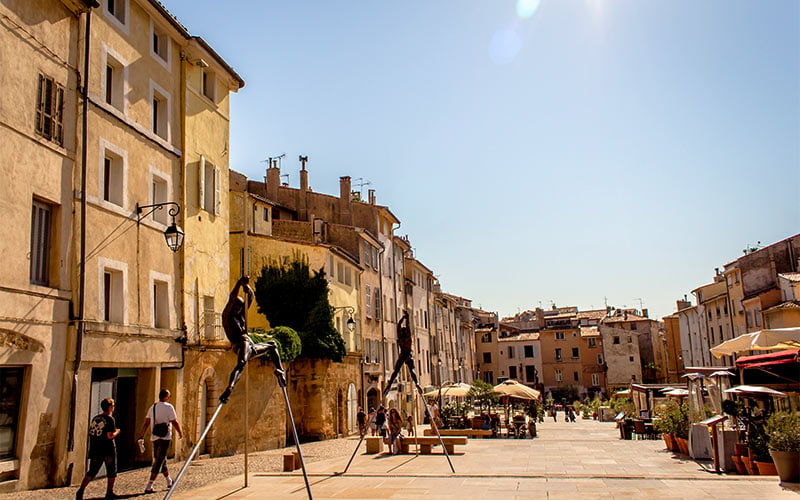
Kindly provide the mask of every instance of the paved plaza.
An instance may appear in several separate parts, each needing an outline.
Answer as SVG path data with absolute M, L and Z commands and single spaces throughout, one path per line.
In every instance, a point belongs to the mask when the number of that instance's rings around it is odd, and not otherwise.
M 423 498 L 427 500 L 477 498 L 482 500 L 497 499 L 653 498 L 666 499 L 698 498 L 737 499 L 800 498 L 800 485 L 779 485 L 777 478 L 714 474 L 711 462 L 699 462 L 666 451 L 662 440 L 622 441 L 614 424 L 583 420 L 570 424 L 550 420 L 538 426 L 540 436 L 535 440 L 493 439 L 472 439 L 451 458 L 457 473 L 452 474 L 444 456 L 440 454 L 418 456 L 365 455 L 363 444 L 346 475 L 339 474 L 347 464 L 347 456 L 310 463 L 308 469 L 314 498 L 381 499 Z M 298 473 L 262 473 L 251 471 L 248 488 L 243 488 L 243 476 L 234 477 L 194 490 L 176 492 L 174 499 L 306 498 L 302 475 Z

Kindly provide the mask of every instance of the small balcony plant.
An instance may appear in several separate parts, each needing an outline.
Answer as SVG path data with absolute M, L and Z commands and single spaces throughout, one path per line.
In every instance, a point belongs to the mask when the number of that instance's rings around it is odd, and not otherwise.
M 800 417 L 795 412 L 784 411 L 774 413 L 768 418 L 765 428 L 768 439 L 767 443 L 770 454 L 773 460 L 779 476 L 782 482 L 800 482 Z

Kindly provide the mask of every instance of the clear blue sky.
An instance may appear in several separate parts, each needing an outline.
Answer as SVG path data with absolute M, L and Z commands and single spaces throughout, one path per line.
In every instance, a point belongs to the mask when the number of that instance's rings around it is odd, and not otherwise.
M 505 315 L 547 304 L 603 307 L 605 297 L 610 305 L 639 307 L 639 299 L 658 318 L 673 311 L 675 299 L 712 279 L 714 269 L 738 257 L 747 244 L 768 244 L 800 232 L 800 3 L 793 0 L 752 1 L 642 0 L 549 0 L 522 2 L 497 0 L 323 1 L 258 1 L 162 0 L 191 33 L 204 37 L 244 78 L 247 86 L 232 98 L 231 167 L 255 179 L 263 178 L 266 157 L 286 153 L 283 169 L 293 187 L 299 184 L 297 155 L 309 155 L 310 184 L 315 191 L 338 195 L 338 177 L 364 178 L 402 222 L 398 234 L 409 234 L 417 256 L 439 277 L 445 291 L 473 299 L 474 304 Z

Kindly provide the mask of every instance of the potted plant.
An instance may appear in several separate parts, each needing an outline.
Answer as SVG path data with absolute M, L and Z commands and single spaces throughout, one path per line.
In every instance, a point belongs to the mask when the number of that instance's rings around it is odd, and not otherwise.
M 766 431 L 768 438 L 768 448 L 781 482 L 800 482 L 800 416 L 793 412 L 775 412 L 766 422 Z
M 671 414 L 677 410 L 677 405 L 674 401 L 670 401 L 662 405 L 657 406 L 655 410 L 655 417 L 653 421 L 653 426 L 655 431 L 661 433 L 668 451 L 679 451 L 677 441 L 675 441 L 676 421 Z
M 750 461 L 755 464 L 756 470 L 748 469 L 751 474 L 755 474 L 764 475 L 778 475 L 770 455 L 767 441 L 768 439 L 763 424 L 761 425 L 753 425 L 748 433 L 748 444 Z

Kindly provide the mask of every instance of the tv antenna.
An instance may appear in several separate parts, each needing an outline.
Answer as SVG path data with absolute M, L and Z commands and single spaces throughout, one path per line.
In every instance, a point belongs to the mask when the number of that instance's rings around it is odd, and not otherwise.
M 632 300 L 637 301 L 638 301 L 640 306 L 640 311 L 644 310 L 643 309 L 643 300 L 641 298 L 637 298 Z
M 362 178 L 358 178 L 354 179 L 353 185 L 354 187 L 358 187 L 359 192 L 363 191 L 363 187 L 365 186 L 372 185 L 371 181 L 369 181 L 361 177 Z
M 269 167 L 273 167 L 273 161 L 276 167 L 280 168 L 282 164 L 282 159 L 285 158 L 286 154 L 287 153 L 283 153 L 279 155 L 274 157 L 271 156 L 266 159 L 261 161 L 261 163 L 268 162 L 269 162 Z

